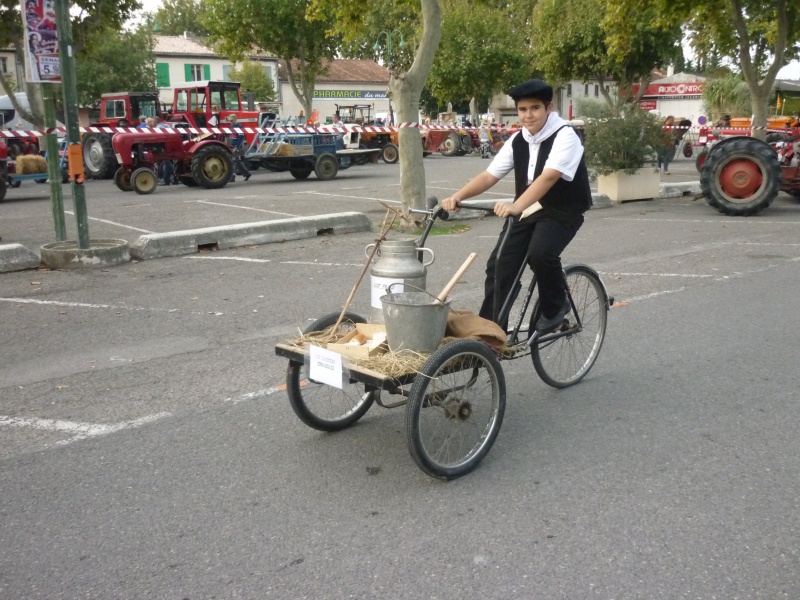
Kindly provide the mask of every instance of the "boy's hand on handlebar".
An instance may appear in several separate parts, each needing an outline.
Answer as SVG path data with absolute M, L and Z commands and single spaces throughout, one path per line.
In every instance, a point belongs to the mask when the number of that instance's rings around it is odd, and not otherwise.
M 441 202 L 441 205 L 444 210 L 450 211 L 454 211 L 456 212 L 460 210 L 459 203 L 461 201 L 457 199 L 452 196 L 445 199 Z
M 523 209 L 515 203 L 497 202 L 494 207 L 494 213 L 498 216 L 504 218 L 511 216 L 516 216 L 522 213 Z

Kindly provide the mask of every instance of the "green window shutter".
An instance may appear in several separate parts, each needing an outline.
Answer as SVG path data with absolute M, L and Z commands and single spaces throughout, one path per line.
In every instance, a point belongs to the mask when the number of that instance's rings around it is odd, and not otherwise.
M 210 72 L 210 65 L 206 63 L 203 67 L 204 78 L 205 80 L 209 80 L 211 79 Z
M 184 65 L 185 71 L 185 81 L 193 81 L 192 72 L 192 65 L 190 64 L 186 64 Z
M 157 71 L 157 86 L 160 88 L 166 88 L 170 87 L 169 67 L 169 63 L 156 63 Z

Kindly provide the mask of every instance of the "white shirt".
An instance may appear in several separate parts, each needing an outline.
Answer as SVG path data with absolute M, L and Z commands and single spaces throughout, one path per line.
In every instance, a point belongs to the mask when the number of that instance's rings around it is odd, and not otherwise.
M 533 182 L 534 174 L 541 142 L 550 137 L 554 132 L 567 123 L 555 112 L 551 112 L 543 128 L 537 134 L 532 135 L 523 127 L 521 131 L 515 133 L 506 141 L 487 169 L 490 174 L 497 178 L 501 179 L 514 169 L 514 163 L 512 143 L 516 136 L 522 135 L 529 144 L 530 156 L 527 178 L 528 186 Z M 554 169 L 561 173 L 561 178 L 572 182 L 583 155 L 583 146 L 578 136 L 571 127 L 565 127 L 558 132 L 544 167 Z
M 210 127 L 214 127 L 218 126 L 218 117 L 214 114 L 212 114 L 208 121 L 208 126 Z

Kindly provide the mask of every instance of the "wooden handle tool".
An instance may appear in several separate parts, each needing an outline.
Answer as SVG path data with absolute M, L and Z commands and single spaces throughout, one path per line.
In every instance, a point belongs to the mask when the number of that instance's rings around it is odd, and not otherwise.
M 471 253 L 462 265 L 437 297 L 434 304 L 440 304 L 444 302 L 451 291 L 475 259 L 477 257 L 477 253 Z

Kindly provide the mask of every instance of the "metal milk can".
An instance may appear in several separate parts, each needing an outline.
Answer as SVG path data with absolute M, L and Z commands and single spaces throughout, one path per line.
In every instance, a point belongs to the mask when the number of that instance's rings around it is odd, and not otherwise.
M 408 291 L 426 290 L 426 267 L 433 263 L 435 259 L 434 253 L 430 248 L 418 247 L 415 239 L 401 239 L 397 240 L 386 240 L 381 243 L 377 253 L 378 259 L 371 271 L 371 282 L 370 289 L 372 310 L 370 316 L 370 322 L 383 323 L 383 312 L 380 298 L 388 293 L 385 289 L 392 284 L 397 284 L 392 287 L 392 293 L 400 293 Z M 428 262 L 420 262 L 419 254 L 428 252 L 430 256 Z M 365 252 L 368 256 L 374 244 L 370 244 L 365 248 Z

